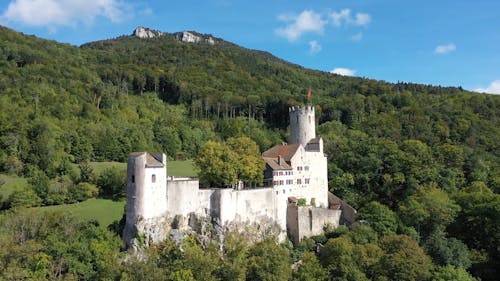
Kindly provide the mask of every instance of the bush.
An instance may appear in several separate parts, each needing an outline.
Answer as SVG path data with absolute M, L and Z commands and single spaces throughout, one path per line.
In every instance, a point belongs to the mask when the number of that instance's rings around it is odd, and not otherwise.
M 99 176 L 97 180 L 97 185 L 100 189 L 100 192 L 103 197 L 108 198 L 117 199 L 124 198 L 126 194 L 125 190 L 126 186 L 126 178 L 125 171 L 117 168 L 118 167 L 112 167 L 104 170 Z
M 24 189 L 17 190 L 12 193 L 9 197 L 8 200 L 8 204 L 10 208 L 25 207 L 31 207 L 38 206 L 42 203 L 42 199 L 30 188 L 22 188 Z
M 99 189 L 93 184 L 85 182 L 81 182 L 71 187 L 70 192 L 70 194 L 71 198 L 77 201 L 84 201 L 90 198 L 93 198 L 97 196 L 99 192 Z
M 298 198 L 297 205 L 298 206 L 305 206 L 306 204 L 306 199 L 302 198 L 300 198 L 299 200 Z

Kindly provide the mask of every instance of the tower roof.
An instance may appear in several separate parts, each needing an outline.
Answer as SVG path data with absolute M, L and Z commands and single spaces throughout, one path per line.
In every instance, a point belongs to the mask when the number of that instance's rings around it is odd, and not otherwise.
M 146 158 L 146 167 L 164 167 L 164 163 L 163 163 L 161 158 L 159 159 L 158 160 L 160 154 L 153 154 L 146 152 L 134 152 L 129 154 L 129 157 L 134 157 L 145 156 Z

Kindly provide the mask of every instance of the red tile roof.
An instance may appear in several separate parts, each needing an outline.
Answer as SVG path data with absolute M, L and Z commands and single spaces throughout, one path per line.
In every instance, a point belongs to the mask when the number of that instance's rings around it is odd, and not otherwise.
M 285 161 L 289 162 L 293 156 L 294 156 L 300 145 L 301 144 L 288 144 L 284 145 L 277 145 L 266 151 L 261 154 L 265 158 L 278 158 L 280 155 Z

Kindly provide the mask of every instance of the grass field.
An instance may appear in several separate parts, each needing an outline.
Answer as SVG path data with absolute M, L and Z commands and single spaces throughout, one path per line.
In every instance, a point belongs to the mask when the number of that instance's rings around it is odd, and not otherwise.
M 0 195 L 1 195 L 5 198 L 9 196 L 12 192 L 18 188 L 20 188 L 24 187 L 27 183 L 27 179 L 13 175 L 0 174 L 0 182 L 4 184 L 0 184 Z
M 124 209 L 125 201 L 115 201 L 103 199 L 88 199 L 90 200 L 74 204 L 52 206 L 40 207 L 38 209 L 46 211 L 52 211 L 56 210 L 64 212 L 69 212 L 84 220 L 89 220 L 93 219 L 98 221 L 100 225 L 105 227 L 114 221 L 121 219 Z M 196 177 L 192 160 L 185 161 L 168 161 L 167 168 L 167 174 L 170 176 L 185 177 Z M 24 187 L 27 183 L 27 179 L 13 175 L 0 174 L 0 181 L 4 183 L 0 187 L 0 193 L 5 200 L 15 189 Z M 94 174 L 98 175 L 104 170 L 111 167 L 116 167 L 123 170 L 125 177 L 126 163 L 114 162 L 90 162 L 89 164 L 94 171 Z M 78 169 L 76 164 L 74 168 Z
M 94 174 L 98 175 L 103 171 L 108 168 L 115 167 L 119 169 L 126 170 L 126 163 L 118 162 L 89 162 L 89 166 L 93 169 L 94 173 Z
M 104 199 L 90 199 L 83 202 L 73 204 L 39 207 L 38 209 L 45 211 L 60 211 L 70 213 L 75 215 L 83 220 L 97 220 L 101 226 L 106 227 L 114 221 L 116 220 L 120 220 L 124 212 L 125 201 L 115 201 Z
M 168 161 L 167 164 L 167 176 L 188 177 L 197 177 L 196 173 L 194 169 L 194 164 L 192 160 L 187 160 L 183 161 Z
M 176 161 L 171 160 L 167 162 L 167 172 L 168 176 L 187 177 L 196 177 L 196 174 L 194 170 L 194 164 L 192 160 Z M 89 165 L 93 168 L 94 174 L 98 175 L 104 170 L 111 167 L 116 167 L 120 169 L 126 170 L 126 163 L 116 162 L 90 162 Z

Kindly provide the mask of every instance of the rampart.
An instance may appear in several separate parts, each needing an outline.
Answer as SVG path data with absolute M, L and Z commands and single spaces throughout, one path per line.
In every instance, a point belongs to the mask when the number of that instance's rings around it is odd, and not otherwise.
M 296 204 L 292 203 L 287 206 L 287 219 L 288 223 L 287 230 L 288 235 L 293 243 L 297 243 L 304 237 L 309 237 L 322 234 L 324 231 L 324 227 L 328 225 L 334 229 L 338 227 L 340 218 L 342 211 L 311 206 L 297 206 Z

